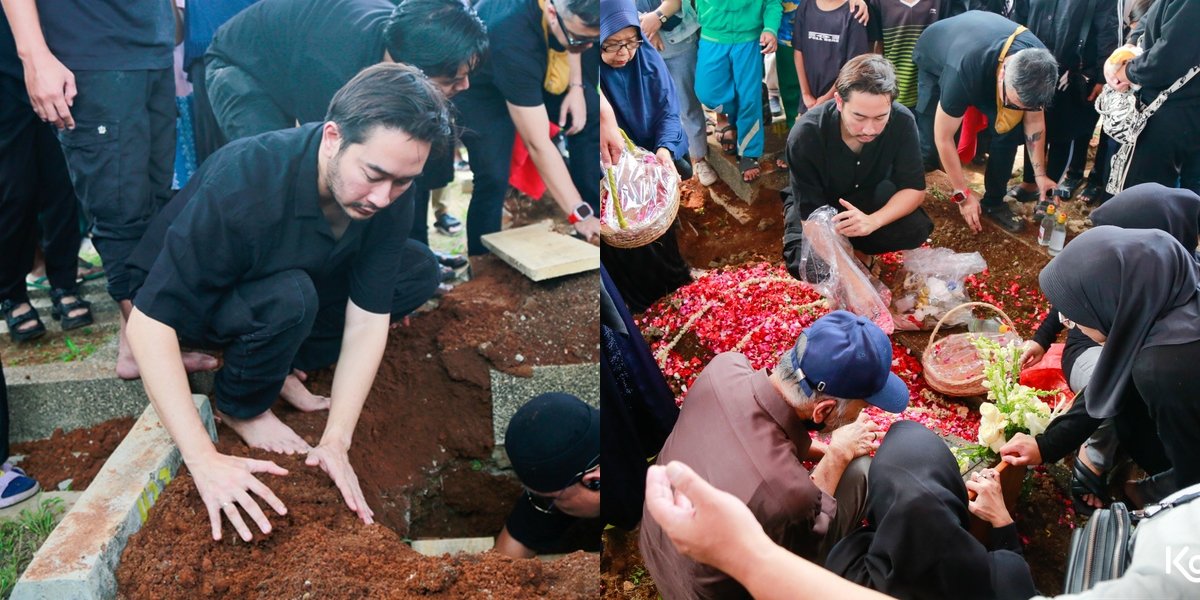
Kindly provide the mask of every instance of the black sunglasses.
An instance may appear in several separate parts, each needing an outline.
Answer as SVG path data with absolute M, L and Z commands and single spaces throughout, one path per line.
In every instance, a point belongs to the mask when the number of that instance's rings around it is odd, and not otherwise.
M 576 37 L 572 33 L 566 26 L 561 16 L 561 13 L 556 4 L 554 4 L 554 11 L 557 22 L 567 42 L 568 46 L 573 47 L 579 47 L 595 43 L 599 41 L 599 36 Z
M 583 485 L 587 490 L 599 492 L 601 488 L 600 478 L 584 481 L 584 477 L 589 473 L 599 468 L 599 457 L 598 455 L 586 469 L 576 474 L 564 485 L 559 489 L 566 489 L 576 484 Z M 531 505 L 538 511 L 547 514 L 551 514 L 555 508 L 554 504 L 558 496 L 545 496 L 536 494 L 528 488 L 524 488 L 525 495 Z
M 1002 105 L 1007 109 L 1020 111 L 1035 112 L 1044 110 L 1045 106 L 1025 107 L 1014 105 L 1008 101 L 1007 94 L 1007 89 L 1005 79 L 1001 76 L 1001 95 Z

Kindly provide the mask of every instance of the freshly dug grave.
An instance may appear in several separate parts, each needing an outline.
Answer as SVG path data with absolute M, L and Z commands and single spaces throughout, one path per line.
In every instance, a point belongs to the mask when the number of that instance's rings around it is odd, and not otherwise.
M 1036 230 L 1030 222 L 1020 234 L 1010 234 L 986 222 L 982 233 L 969 232 L 956 208 L 948 201 L 950 187 L 944 174 L 935 171 L 927 176 L 928 191 L 924 208 L 936 224 L 929 243 L 961 252 L 979 251 L 988 264 L 988 271 L 967 281 L 969 296 L 1000 306 L 1015 322 L 1019 334 L 1028 339 L 1049 309 L 1038 288 L 1037 275 L 1051 257 L 1036 242 Z M 762 198 L 750 209 L 755 217 L 744 226 L 705 196 L 704 188 L 693 182 L 691 189 L 684 183 L 685 201 L 701 209 L 681 207 L 679 241 L 682 255 L 697 269 L 736 265 L 761 259 L 781 263 L 782 207 L 770 190 L 761 191 Z M 1071 531 L 1085 521 L 1069 506 L 1069 471 L 1061 463 L 1030 469 L 1015 515 L 1025 546 L 1025 553 L 1040 591 L 1051 595 L 1061 590 Z M 602 558 L 602 598 L 656 598 L 657 590 L 637 551 L 637 534 L 611 531 L 605 533 L 605 549 Z M 698 371 L 713 355 L 690 333 L 682 337 L 674 349 Z M 930 332 L 896 332 L 893 340 L 910 349 L 912 356 L 921 356 Z M 1091 224 L 1080 214 L 1087 211 L 1076 202 L 1069 202 L 1069 235 L 1074 235 Z M 896 283 L 890 276 L 896 272 L 884 265 L 883 282 Z M 931 390 L 924 390 L 932 401 L 941 397 Z M 1030 206 L 1014 206 L 1016 210 L 1028 212 Z M 925 387 L 922 379 L 909 385 Z M 657 338 L 644 331 L 651 343 Z M 672 302 L 671 296 L 660 302 Z
M 195 597 L 211 587 L 214 595 L 232 597 L 300 597 L 306 592 L 325 597 L 395 597 L 427 593 L 442 597 L 526 597 L 596 597 L 596 558 L 576 557 L 549 566 L 489 557 L 422 559 L 400 541 L 405 538 L 490 536 L 497 534 L 520 491 L 519 483 L 493 461 L 489 368 L 527 375 L 532 365 L 593 363 L 598 361 L 598 276 L 595 272 L 533 284 L 497 259 L 486 257 L 473 264 L 474 279 L 453 289 L 435 310 L 411 317 L 411 324 L 391 330 L 383 361 L 356 430 L 350 456 L 379 527 L 365 527 L 355 520 L 326 476 L 280 454 L 268 456 L 291 470 L 289 477 L 264 479 L 288 506 L 289 516 L 272 518 L 273 534 L 247 547 L 226 531 L 226 541 L 212 543 L 205 512 L 189 478 L 181 475 L 151 512 L 150 519 L 125 550 L 118 575 L 121 593 L 128 597 Z M 312 445 L 319 441 L 327 413 L 298 413 L 278 403 L 276 413 Z M 221 449 L 241 455 L 251 454 L 230 430 L 220 428 Z M 316 393 L 329 394 L 332 371 L 313 373 L 310 388 Z M 197 573 L 196 587 L 184 594 L 174 578 L 180 573 Z M 187 555 L 187 569 L 161 566 L 166 556 L 176 560 Z M 270 573 L 243 574 L 256 563 L 270 565 Z M 300 587 L 306 579 L 323 586 L 320 590 Z
M 185 473 L 174 481 L 160 498 L 144 528 L 130 539 L 118 572 L 119 598 L 474 598 L 596 598 L 598 558 L 579 552 L 559 561 L 513 560 L 491 553 L 450 557 L 425 557 L 412 550 L 395 532 L 382 525 L 365 526 L 345 507 L 338 491 L 324 474 L 305 466 L 302 458 L 242 450 L 252 457 L 273 460 L 290 471 L 287 477 L 266 479 L 288 508 L 287 516 L 270 515 L 274 529 L 269 536 L 257 535 L 253 543 L 243 543 L 227 526 L 220 543 L 210 540 L 207 519 L 191 477 Z
M 82 491 L 89 485 L 109 457 L 132 427 L 135 421 L 131 416 L 103 422 L 92 427 L 78 429 L 67 432 L 57 429 L 46 439 L 12 444 L 11 454 L 24 456 L 18 465 L 40 483 L 44 490 L 58 490 L 61 483 L 70 481 L 66 489 Z

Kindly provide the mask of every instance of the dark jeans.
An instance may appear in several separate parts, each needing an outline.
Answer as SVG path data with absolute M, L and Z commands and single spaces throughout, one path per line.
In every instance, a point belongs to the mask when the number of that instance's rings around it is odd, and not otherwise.
M 176 114 L 174 77 L 171 69 L 148 71 L 75 71 L 77 96 L 71 110 L 77 126 L 58 134 L 76 193 L 92 223 L 92 238 L 104 264 L 110 296 L 117 301 L 131 299 L 129 274 L 125 264 L 152 219 L 170 198 L 174 164 Z
M 222 134 L 227 142 L 271 131 L 296 127 L 296 118 L 288 114 L 271 99 L 260 83 L 239 67 L 229 65 L 218 58 L 207 59 L 205 71 L 205 87 L 212 112 Z
M 203 163 L 205 159 L 226 143 L 208 97 L 204 60 L 198 58 L 188 68 L 189 79 L 193 86 L 193 127 L 195 138 L 197 167 Z
M 491 85 L 468 89 L 454 98 L 464 132 L 462 140 L 468 151 L 471 170 L 474 176 L 473 191 L 467 215 L 467 250 L 471 256 L 489 252 L 480 240 L 483 235 L 500 231 L 504 200 L 508 190 L 512 149 L 515 137 L 515 127 L 509 115 L 505 100 Z M 574 185 L 582 197 L 599 214 L 599 183 L 601 176 L 599 161 L 599 99 L 594 78 L 598 72 L 598 50 L 594 49 L 584 53 L 584 93 L 587 106 L 587 124 L 580 133 L 566 138 L 570 156 L 567 164 Z M 549 120 L 557 122 L 563 96 L 544 94 L 543 99 Z
M 53 127 L 38 118 L 28 102 L 24 82 L 6 75 L 0 75 L 0 258 L 0 301 L 11 300 L 19 303 L 29 301 L 24 277 L 32 268 L 39 231 L 46 261 L 47 280 L 53 288 L 74 289 L 76 285 L 77 258 L 81 241 L 78 219 L 78 205 L 61 148 L 55 136 Z
M 1200 193 L 1200 101 L 1194 101 L 1180 105 L 1166 103 L 1149 119 L 1137 142 L 1125 180 L 1125 189 L 1141 183 L 1156 182 L 1170 188 L 1181 187 Z
M 209 334 L 202 340 L 185 340 L 189 345 L 223 349 L 224 364 L 215 376 L 214 393 L 217 410 L 236 418 L 251 418 L 268 410 L 278 397 L 284 381 L 293 368 L 308 370 L 323 368 L 336 362 L 341 346 L 346 306 L 346 297 L 321 299 L 310 277 L 302 270 L 289 270 L 262 279 L 242 283 L 226 294 L 211 321 Z M 393 321 L 402 318 L 431 297 L 439 282 L 436 259 L 425 245 L 410 241 L 406 247 L 396 288 L 392 312 Z

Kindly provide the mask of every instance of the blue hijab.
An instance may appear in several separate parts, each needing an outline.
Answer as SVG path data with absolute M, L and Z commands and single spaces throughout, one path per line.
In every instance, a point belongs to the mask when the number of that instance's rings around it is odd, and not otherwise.
M 601 14 L 601 42 L 629 26 L 638 27 L 642 42 L 632 60 L 621 68 L 613 68 L 602 61 L 600 65 L 602 91 L 612 105 L 619 125 L 635 144 L 653 152 L 658 148 L 667 148 L 674 158 L 681 158 L 687 151 L 687 144 L 679 117 L 678 101 L 675 88 L 665 63 L 657 51 L 640 31 L 638 15 L 632 0 L 600 0 Z

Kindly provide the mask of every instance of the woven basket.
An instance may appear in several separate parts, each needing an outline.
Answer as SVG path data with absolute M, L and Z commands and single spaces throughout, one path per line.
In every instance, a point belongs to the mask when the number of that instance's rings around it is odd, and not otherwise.
M 617 229 L 612 228 L 602 220 L 600 234 L 603 241 L 610 246 L 621 248 L 634 248 L 646 245 L 654 241 L 664 234 L 673 224 L 678 212 L 681 189 L 680 181 L 676 180 L 673 193 L 665 209 L 652 221 Z M 637 146 L 622 129 L 621 134 L 628 152 L 650 154 Z M 614 201 L 614 192 L 610 189 L 608 196 L 609 202 Z M 601 183 L 602 189 L 608 185 L 608 175 Z M 619 205 L 613 210 L 617 210 L 619 215 Z
M 610 246 L 621 248 L 633 248 L 646 245 L 654 241 L 664 234 L 672 225 L 678 213 L 681 186 L 676 185 L 667 207 L 655 220 L 615 231 L 602 221 L 600 234 L 603 241 Z
M 999 308 L 991 304 L 980 302 L 968 302 L 955 307 L 944 314 L 931 333 L 929 341 L 922 355 L 922 363 L 927 384 L 936 391 L 945 395 L 957 397 L 977 396 L 985 394 L 983 364 L 972 341 L 976 336 L 989 336 L 1000 340 L 1010 336 L 1006 333 L 959 333 L 934 341 L 940 329 L 950 315 L 964 308 L 979 307 L 987 308 L 999 314 L 1010 330 L 1015 330 L 1012 320 Z

